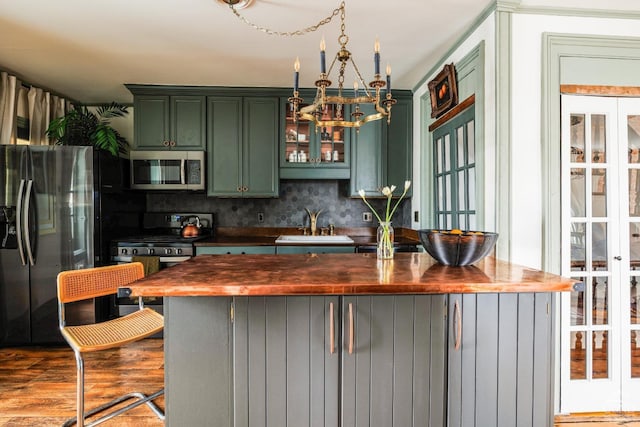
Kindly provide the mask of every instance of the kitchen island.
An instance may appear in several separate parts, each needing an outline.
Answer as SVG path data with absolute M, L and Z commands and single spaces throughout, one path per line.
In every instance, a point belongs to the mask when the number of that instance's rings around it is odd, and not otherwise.
M 374 254 L 270 255 L 223 255 L 199 256 L 138 281 L 123 291 L 133 296 L 165 296 L 165 400 L 168 425 L 257 426 L 365 426 L 369 427 L 529 425 L 553 426 L 554 293 L 573 290 L 577 284 L 573 280 L 489 258 L 469 267 L 442 267 L 425 253 L 397 254 L 393 261 L 380 262 Z

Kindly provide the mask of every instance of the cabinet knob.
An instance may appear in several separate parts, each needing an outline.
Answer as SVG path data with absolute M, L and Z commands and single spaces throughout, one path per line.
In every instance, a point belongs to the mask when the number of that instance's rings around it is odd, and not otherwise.
M 176 146 L 176 142 L 174 141 L 170 141 L 170 144 L 168 144 L 172 147 L 175 147 Z
M 168 147 L 170 145 L 169 141 L 165 141 L 167 140 L 163 141 L 162 145 L 166 147 Z
M 242 187 L 238 186 L 237 189 L 238 192 L 242 192 L 243 191 Z
M 243 186 L 242 189 L 243 192 L 247 192 L 248 190 L 248 186 Z

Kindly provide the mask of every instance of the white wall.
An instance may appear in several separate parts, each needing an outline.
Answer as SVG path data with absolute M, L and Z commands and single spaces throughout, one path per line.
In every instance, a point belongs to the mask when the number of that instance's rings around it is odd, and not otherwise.
M 512 261 L 540 269 L 542 245 L 542 201 L 545 196 L 542 192 L 541 140 L 542 44 L 542 33 L 603 35 L 612 36 L 640 36 L 640 26 L 636 20 L 624 19 L 554 16 L 516 13 L 513 17 L 512 26 L 512 115 L 511 119 L 512 163 L 512 228 L 511 232 L 512 250 Z

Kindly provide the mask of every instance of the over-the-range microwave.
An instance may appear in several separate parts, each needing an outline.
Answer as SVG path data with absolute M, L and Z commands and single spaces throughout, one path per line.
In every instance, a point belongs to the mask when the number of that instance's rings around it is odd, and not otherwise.
M 130 151 L 131 189 L 150 190 L 205 190 L 205 151 L 176 151 L 168 150 L 166 151 Z

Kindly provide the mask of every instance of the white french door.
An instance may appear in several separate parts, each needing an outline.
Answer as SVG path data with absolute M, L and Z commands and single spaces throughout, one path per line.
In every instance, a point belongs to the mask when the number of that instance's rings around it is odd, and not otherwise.
M 561 295 L 561 367 L 560 412 L 629 411 L 640 410 L 640 319 L 636 309 L 640 276 L 640 99 L 562 95 L 562 142 L 561 146 L 562 174 L 562 274 L 581 280 L 585 289 Z

